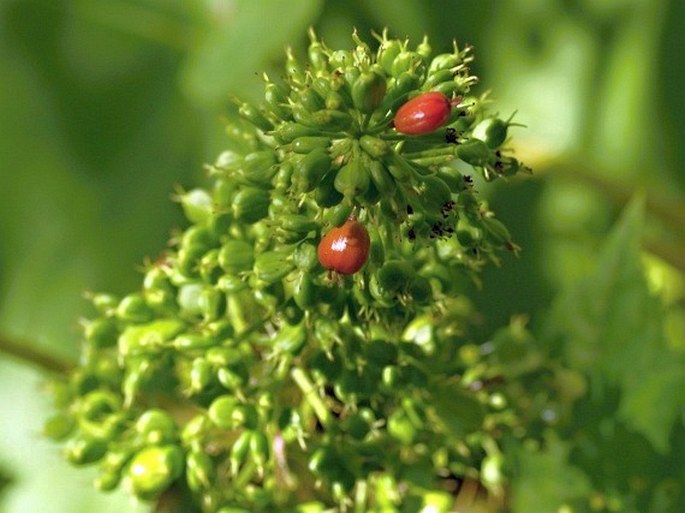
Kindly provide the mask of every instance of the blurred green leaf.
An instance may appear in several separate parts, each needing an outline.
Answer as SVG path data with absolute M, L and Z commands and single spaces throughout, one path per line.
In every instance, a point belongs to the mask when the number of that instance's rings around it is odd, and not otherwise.
M 658 300 L 650 295 L 644 276 L 640 258 L 640 238 L 642 231 L 644 212 L 643 200 L 637 198 L 629 205 L 597 256 L 594 269 L 590 275 L 569 287 L 558 300 L 549 319 L 547 338 L 562 344 L 562 350 L 571 365 L 586 372 L 592 377 L 595 390 L 601 389 L 604 384 L 619 386 L 622 392 L 618 413 L 625 422 L 648 438 L 656 449 L 667 452 L 669 435 L 674 422 L 685 401 L 682 394 L 676 393 L 685 387 L 685 376 L 682 371 L 682 354 L 669 350 L 663 329 L 664 313 Z
M 313 24 L 322 6 L 321 0 L 303 0 L 296 2 L 284 0 L 262 0 L 258 2 L 209 2 L 208 26 L 202 33 L 200 41 L 190 55 L 183 71 L 183 83 L 186 93 L 200 105 L 220 105 L 228 93 L 250 95 L 251 90 L 262 88 L 260 74 L 270 59 L 283 55 L 284 41 L 298 42 L 303 37 L 308 26 Z
M 6 472 L 4 468 L 0 468 L 0 500 L 2 497 L 2 495 L 8 487 L 12 484 L 13 480 Z
M 557 513 L 561 511 L 560 507 L 572 500 L 587 497 L 591 490 L 589 481 L 586 475 L 577 468 L 569 464 L 568 458 L 570 450 L 570 445 L 549 434 L 542 449 L 520 448 L 517 454 L 516 478 L 512 483 L 512 510 L 516 513 Z

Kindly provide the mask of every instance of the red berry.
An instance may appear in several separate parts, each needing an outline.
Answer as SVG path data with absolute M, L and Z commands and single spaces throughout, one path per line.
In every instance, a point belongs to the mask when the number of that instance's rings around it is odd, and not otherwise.
M 368 258 L 370 245 L 369 235 L 364 225 L 353 219 L 348 219 L 342 226 L 332 229 L 324 235 L 318 246 L 318 260 L 324 268 L 345 275 L 353 274 L 360 270 Z
M 397 131 L 409 135 L 420 135 L 432 132 L 444 125 L 450 117 L 451 109 L 451 104 L 448 98 L 440 92 L 428 92 L 413 98 L 399 108 L 394 119 L 394 125 Z

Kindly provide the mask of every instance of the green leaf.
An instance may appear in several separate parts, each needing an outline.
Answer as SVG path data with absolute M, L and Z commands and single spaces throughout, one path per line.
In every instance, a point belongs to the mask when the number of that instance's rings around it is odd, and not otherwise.
M 642 434 L 661 452 L 667 452 L 669 434 L 678 413 L 685 404 L 682 394 L 676 393 L 685 387 L 685 374 L 682 370 L 682 355 L 669 349 L 664 332 L 664 311 L 658 300 L 649 293 L 640 259 L 640 239 L 643 223 L 643 201 L 636 199 L 629 205 L 599 253 L 594 269 L 585 279 L 574 284 L 562 294 L 553 309 L 546 336 L 549 343 L 558 343 L 570 365 L 590 375 L 593 388 L 598 391 L 605 384 L 619 387 L 622 392 L 617 415 L 630 426 Z
M 200 104 L 217 105 L 228 93 L 251 94 L 257 86 L 261 86 L 261 80 L 255 76 L 275 56 L 281 56 L 287 43 L 297 43 L 308 26 L 314 22 L 321 7 L 321 0 L 306 0 L 295 2 L 280 0 L 263 0 L 258 2 L 234 2 L 223 4 L 228 8 L 208 13 L 210 26 L 206 30 L 199 44 L 190 55 L 183 74 L 183 85 L 188 95 Z
M 588 477 L 581 471 L 568 463 L 570 447 L 551 434 L 548 434 L 543 449 L 518 448 L 516 456 L 516 480 L 512 481 L 512 509 L 514 513 L 557 513 L 562 505 L 572 500 L 585 497 L 590 493 L 591 489 Z
M 431 392 L 431 399 L 430 404 L 437 418 L 446 432 L 455 437 L 462 437 L 477 430 L 481 427 L 485 413 L 484 407 L 473 394 L 469 394 L 464 388 L 457 384 L 444 383 L 435 386 Z

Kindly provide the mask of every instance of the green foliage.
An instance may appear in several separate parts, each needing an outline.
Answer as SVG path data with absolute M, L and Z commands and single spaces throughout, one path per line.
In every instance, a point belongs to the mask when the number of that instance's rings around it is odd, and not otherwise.
M 514 511 L 558 511 L 562 505 L 573 511 L 599 510 L 648 511 L 652 504 L 660 503 L 665 511 L 677 511 L 685 499 L 682 488 L 672 488 L 685 468 L 670 457 L 673 442 L 680 447 L 680 416 L 683 410 L 683 352 L 669 347 L 663 331 L 665 308 L 649 291 L 643 277 L 639 243 L 644 225 L 644 201 L 637 197 L 627 208 L 598 253 L 593 269 L 586 278 L 573 284 L 559 296 L 547 318 L 541 336 L 550 359 L 531 375 L 543 377 L 548 366 L 550 391 L 530 411 L 546 425 L 543 445 L 528 444 L 509 446 L 516 477 L 512 482 Z M 660 490 L 670 487 L 668 497 L 662 495 Z
M 591 386 L 598 395 L 603 389 L 618 388 L 621 392 L 617 413 L 620 419 L 647 438 L 662 453 L 669 452 L 669 438 L 675 420 L 685 404 L 685 399 L 677 391 L 685 387 L 685 376 L 682 371 L 685 355 L 670 350 L 663 330 L 664 310 L 658 299 L 650 294 L 643 277 L 639 243 L 643 224 L 643 201 L 635 200 L 624 213 L 623 218 L 604 245 L 597 259 L 594 271 L 560 296 L 549 319 L 549 330 L 546 334 L 551 343 L 560 345 L 568 365 L 585 373 L 592 378 Z
M 307 49 L 306 28 L 313 25 L 331 47 L 348 47 L 352 26 L 364 35 L 385 26 L 417 43 L 427 32 L 435 53 L 450 52 L 452 38 L 474 44 L 478 59 L 469 66 L 493 88 L 497 109 L 528 129 L 508 128 L 517 156 L 535 168 L 533 178 L 494 185 L 476 183 L 478 201 L 493 207 L 523 250 L 518 258 L 501 255 L 503 265 L 478 268 L 479 290 L 464 275 L 432 267 L 429 282 L 463 294 L 450 307 L 454 313 L 437 331 L 463 341 L 458 353 L 465 385 L 486 391 L 485 422 L 513 422 L 496 445 L 482 441 L 487 450 L 478 479 L 493 492 L 511 493 L 507 507 L 523 511 L 615 511 L 673 513 L 685 510 L 683 487 L 682 358 L 685 336 L 684 290 L 683 119 L 682 3 L 672 0 L 453 2 L 434 0 L 333 2 L 185 2 L 162 0 L 7 0 L 0 5 L 0 175 L 0 344 L 14 336 L 29 348 L 77 360 L 74 320 L 85 314 L 82 290 L 109 290 L 114 294 L 93 297 L 107 315 L 81 323 L 87 346 L 111 352 L 121 324 L 150 316 L 140 297 L 156 311 L 172 308 L 182 298 L 184 323 L 207 322 L 208 331 L 144 340 L 143 346 L 208 354 L 188 362 L 187 382 L 145 382 L 145 391 L 182 385 L 206 409 L 213 403 L 203 390 L 235 390 L 245 379 L 245 368 L 234 361 L 245 353 L 208 351 L 217 337 L 236 335 L 212 318 L 224 310 L 242 311 L 241 296 L 251 285 L 236 275 L 253 271 L 256 253 L 229 243 L 217 247 L 200 232 L 187 239 L 179 260 L 187 270 L 198 264 L 198 276 L 241 298 L 227 303 L 195 282 L 179 288 L 162 269 L 146 274 L 142 288 L 118 306 L 124 295 L 140 286 L 140 268 L 149 269 L 183 212 L 195 224 L 208 217 L 208 196 L 229 210 L 216 221 L 220 225 L 233 215 L 233 187 L 207 188 L 198 164 L 210 159 L 253 188 L 273 180 L 287 185 L 293 171 L 262 166 L 263 152 L 236 163 L 233 157 L 250 153 L 245 140 L 227 138 L 216 116 L 253 113 L 262 88 L 261 69 L 274 79 L 266 103 L 282 115 L 288 111 L 281 81 L 284 46 L 291 45 L 295 59 L 308 55 L 319 70 L 322 49 Z M 49 508 L 57 512 L 149 510 L 149 504 L 131 505 L 124 493 L 100 494 L 81 485 L 101 469 L 69 469 L 56 456 L 55 446 L 36 436 L 48 407 L 37 391 L 43 376 L 2 357 L 0 398 L 6 406 L 0 425 L 3 462 L 15 481 L 3 496 L 6 509 L 23 513 Z M 79 416 L 91 434 L 125 427 L 142 444 L 187 442 L 184 480 L 195 494 L 216 478 L 218 456 L 189 442 L 206 424 L 193 422 L 186 431 L 146 428 L 133 417 L 123 421 L 90 395 Z M 319 308 L 318 294 L 331 292 L 317 276 L 316 246 L 310 241 L 285 261 L 277 252 L 259 261 L 260 276 L 270 279 L 292 265 L 286 311 L 296 329 L 298 312 Z M 344 222 L 351 211 L 329 172 L 314 199 L 327 215 L 315 221 L 296 215 L 273 227 L 276 237 L 296 239 Z M 311 356 L 309 374 L 291 373 L 300 388 L 340 379 L 344 370 L 321 349 L 310 355 L 286 329 L 277 353 Z M 370 179 L 367 191 L 391 198 L 403 168 L 371 164 L 387 150 L 360 139 Z M 454 392 L 454 383 L 438 383 L 424 393 L 437 406 L 426 411 L 430 425 L 441 432 L 469 430 L 441 391 Z M 404 333 L 444 372 L 456 357 L 435 350 L 431 317 L 420 317 Z M 115 489 L 131 454 L 113 447 L 95 484 L 99 490 Z M 280 125 L 296 153 L 332 147 L 329 135 L 316 140 L 317 130 Z M 363 440 L 378 420 L 362 407 L 340 425 L 349 440 Z M 406 499 L 413 510 L 444 508 L 459 483 L 447 478 L 444 491 Z M 411 404 L 403 405 L 392 422 L 395 445 L 418 436 Z M 387 510 L 396 507 L 398 483 L 388 476 L 365 488 Z M 636 205 L 609 247 L 603 242 L 620 210 L 637 191 L 645 197 L 643 213 Z M 192 510 L 186 491 L 173 487 L 156 502 L 157 511 Z M 73 433 L 75 418 L 63 412 L 46 423 L 46 434 L 61 440 Z M 399 291 L 424 307 L 433 294 L 420 275 Z M 402 390 L 407 377 L 398 366 L 385 365 L 381 383 L 389 390 Z M 466 223 L 456 226 L 459 244 L 478 248 L 480 231 Z M 373 344 L 367 358 L 387 364 L 388 344 Z M 373 232 L 369 264 L 382 265 L 386 258 Z M 403 476 L 426 485 L 427 466 L 414 465 Z M 325 92 L 324 106 L 334 110 L 347 100 L 335 91 Z M 441 200 L 440 186 L 420 198 L 427 211 Z M 253 430 L 245 430 L 246 457 L 233 456 L 238 471 L 249 458 Z M 383 61 L 386 74 L 402 48 L 389 44 Z M 464 186 L 438 168 L 436 176 L 452 190 Z M 310 394 L 307 407 L 327 418 L 325 405 Z M 461 154 L 477 163 L 484 146 L 477 143 Z M 132 403 L 140 370 L 125 378 Z M 489 236 L 502 242 L 501 227 L 486 220 Z M 331 326 L 318 323 L 315 336 L 331 339 Z M 316 499 L 297 509 L 305 513 L 323 510 Z M 470 503 L 469 486 L 464 486 L 454 505 Z M 122 379 L 114 367 L 103 366 L 110 383 Z M 256 103 L 231 105 L 229 92 Z M 401 87 L 419 88 L 415 77 L 404 76 Z M 237 421 L 253 423 L 251 412 L 238 410 Z M 304 92 L 297 98 L 311 107 L 318 99 Z M 88 394 L 92 381 L 81 379 L 78 392 Z M 342 294 L 325 299 L 344 309 Z M 183 209 L 167 201 L 172 189 Z M 489 139 L 485 121 L 476 134 Z M 169 405 L 148 404 L 151 413 Z M 306 461 L 295 472 L 307 474 Z M 229 505 L 221 511 L 246 511 Z M 240 207 L 239 215 L 257 215 Z
M 515 452 L 509 455 L 516 463 L 517 471 L 512 492 L 512 510 L 516 512 L 524 512 L 534 510 L 540 513 L 552 513 L 563 510 L 563 506 L 584 500 L 590 495 L 592 488 L 589 478 L 583 471 L 569 463 L 570 446 L 551 434 L 544 440 L 544 447 L 526 446 L 518 447 Z
M 0 474 L 0 496 L 4 493 L 9 486 L 11 486 L 13 479 L 3 470 Z
M 316 500 L 336 510 L 382 508 L 382 501 L 366 489 L 391 478 L 395 482 L 393 511 L 410 511 L 417 502 L 447 512 L 453 499 L 440 490 L 446 477 L 478 473 L 485 453 L 497 454 L 498 430 L 514 421 L 493 415 L 489 391 L 475 384 L 486 370 L 478 359 L 459 358 L 464 336 L 453 333 L 452 323 L 460 319 L 466 329 L 456 276 L 472 276 L 501 251 L 516 248 L 507 229 L 477 197 L 472 181 L 453 165 L 464 141 L 475 141 L 471 128 L 487 115 L 481 98 L 468 95 L 475 80 L 465 65 L 473 60 L 468 47 L 432 58 L 426 37 L 414 50 L 407 41 L 391 40 L 384 31 L 376 52 L 354 32 L 352 51 L 332 51 L 310 31 L 309 63 L 301 63 L 287 51 L 285 84 L 280 85 L 287 101 L 273 104 L 270 91 L 279 85 L 268 80 L 264 107 L 238 102 L 241 121 L 227 125 L 230 148 L 209 168 L 214 185 L 176 194 L 191 227 L 175 237 L 162 258 L 148 264 L 142 288 L 119 299 L 104 293 L 91 296 L 100 317 L 83 322 L 85 339 L 82 364 L 71 374 L 58 404 L 64 414 L 52 417 L 46 428 L 53 438 L 65 440 L 65 457 L 76 466 L 99 464 L 98 489 L 111 490 L 121 482 L 140 500 L 158 500 L 172 488 L 187 489 L 203 512 L 238 506 L 255 511 L 296 508 L 302 501 Z M 437 93 L 446 114 L 416 137 L 399 133 L 391 123 L 399 107 L 426 87 L 449 85 L 450 94 Z M 523 170 L 502 140 L 486 147 L 472 167 L 488 182 Z M 283 139 L 282 125 L 311 130 L 315 135 Z M 329 173 L 339 196 L 320 204 Z M 397 48 L 387 72 L 378 64 L 390 48 Z M 349 218 L 341 228 L 328 220 L 338 217 L 338 204 Z M 335 104 L 327 105 L 320 93 L 338 92 Z M 305 257 L 317 243 L 318 264 Z M 400 85 L 408 73 L 415 88 Z M 457 237 L 457 229 L 471 233 L 470 238 Z M 380 172 L 385 182 L 371 180 Z M 444 61 L 451 73 L 441 73 Z

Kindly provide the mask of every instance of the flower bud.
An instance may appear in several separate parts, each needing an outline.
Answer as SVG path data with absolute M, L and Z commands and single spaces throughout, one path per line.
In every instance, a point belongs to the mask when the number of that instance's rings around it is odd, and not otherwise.
M 214 372 L 212 365 L 205 358 L 197 358 L 193 360 L 189 375 L 189 392 L 192 394 L 200 393 L 208 387 L 212 380 Z
M 212 196 L 205 189 L 195 188 L 178 196 L 185 216 L 191 223 L 198 224 L 203 223 L 209 219 L 213 212 L 214 208 Z
M 142 296 L 134 293 L 126 296 L 122 299 L 117 307 L 115 314 L 120 320 L 132 323 L 142 323 L 148 321 L 152 318 L 153 314 L 151 309 L 147 304 Z
M 428 37 L 424 35 L 423 39 L 416 49 L 417 53 L 425 59 L 429 57 L 432 52 L 432 49 L 428 41 Z
M 228 273 L 233 274 L 237 274 L 251 269 L 254 263 L 254 253 L 253 246 L 248 242 L 240 240 L 228 240 L 221 248 L 218 257 L 218 262 L 222 269 Z
M 267 150 L 252 152 L 244 157 L 242 164 L 242 175 L 252 184 L 262 187 L 271 187 L 271 182 L 277 171 L 276 158 L 273 151 Z
M 74 418 L 70 415 L 66 413 L 57 413 L 45 421 L 43 428 L 43 434 L 55 441 L 60 441 L 65 439 L 73 432 L 76 425 Z
M 213 483 L 216 477 L 216 470 L 212 458 L 203 451 L 199 450 L 191 450 L 186 457 L 186 476 L 189 488 L 195 492 L 200 492 L 209 488 Z
M 508 128 L 510 126 L 508 122 L 495 117 L 489 117 L 484 119 L 473 128 L 472 136 L 486 143 L 489 149 L 495 149 L 501 146 L 506 141 Z
M 321 181 L 324 176 L 331 168 L 331 159 L 327 150 L 320 148 L 315 148 L 306 155 L 296 164 L 295 171 L 298 182 L 298 186 L 302 192 L 310 192 L 314 190 Z
M 331 170 L 325 174 L 317 186 L 313 193 L 313 197 L 318 206 L 322 208 L 327 208 L 336 206 L 342 201 L 343 196 L 335 187 L 335 178 L 337 174 L 336 170 Z
M 321 42 L 317 40 L 311 30 L 310 35 L 311 41 L 307 51 L 308 58 L 313 69 L 318 72 L 323 72 L 327 71 L 328 63 L 328 54 L 325 48 Z
M 407 415 L 402 409 L 398 408 L 388 417 L 387 429 L 389 434 L 404 445 L 411 445 L 414 441 L 417 435 L 417 429 L 413 424 Z
M 425 91 L 431 90 L 444 83 L 453 83 L 454 74 L 451 70 L 447 69 L 443 69 L 435 72 L 429 75 L 423 85 L 422 89 Z
M 85 337 L 88 342 L 92 347 L 97 349 L 109 347 L 116 345 L 119 332 L 115 321 L 111 318 L 101 317 L 93 320 L 85 321 L 83 325 L 83 329 Z
M 331 140 L 329 137 L 321 136 L 303 136 L 297 138 L 290 144 L 289 149 L 295 153 L 301 154 L 305 155 L 315 150 L 320 149 L 327 150 L 331 144 Z
M 377 61 L 385 72 L 388 75 L 392 74 L 392 66 L 395 59 L 402 50 L 402 44 L 397 40 L 390 40 L 383 38 L 378 50 Z
M 155 446 L 146 448 L 137 453 L 130 462 L 128 474 L 133 492 L 142 499 L 150 499 L 167 489 L 183 472 L 184 461 L 182 449 L 175 445 L 166 445 L 161 447 Z
M 241 117 L 251 123 L 256 127 L 265 132 L 269 131 L 273 129 L 273 125 L 264 115 L 260 110 L 248 103 L 242 103 L 239 108 L 238 112 Z
M 107 441 L 95 439 L 83 436 L 79 436 L 70 440 L 65 447 L 64 452 L 66 459 L 73 465 L 86 465 L 94 463 L 98 461 L 104 456 L 107 451 Z
M 387 142 L 380 138 L 368 135 L 363 135 L 359 141 L 361 148 L 369 155 L 375 159 L 380 159 L 387 155 L 391 150 Z
M 372 113 L 381 103 L 385 94 L 387 85 L 386 80 L 382 73 L 376 70 L 372 70 L 361 73 L 352 86 L 352 98 L 354 106 L 363 113 Z
M 329 60 L 330 66 L 334 69 L 341 69 L 345 68 L 353 63 L 353 58 L 351 52 L 346 50 L 336 50 L 331 53 Z
M 271 201 L 270 194 L 266 191 L 258 188 L 246 187 L 239 191 L 234 197 L 233 210 L 233 214 L 237 221 L 247 224 L 252 224 L 262 219 L 268 215 L 268 208 Z
M 492 154 L 490 149 L 486 143 L 476 138 L 472 138 L 461 144 L 456 147 L 456 156 L 465 162 L 474 166 L 484 166 L 488 164 L 492 158 Z
M 310 310 L 316 303 L 317 298 L 316 289 L 311 273 L 307 272 L 303 272 L 298 275 L 293 287 L 293 298 L 298 307 L 304 310 Z
M 270 450 L 269 441 L 266 435 L 263 431 L 253 431 L 249 444 L 249 452 L 252 459 L 259 468 L 262 468 L 268 460 L 270 456 Z
M 228 430 L 233 429 L 234 424 L 233 417 L 233 413 L 238 404 L 236 398 L 230 395 L 224 395 L 216 398 L 209 407 L 208 412 L 208 416 L 213 424 L 222 429 Z
M 286 59 L 285 66 L 286 76 L 290 83 L 294 85 L 300 85 L 304 84 L 306 80 L 304 70 L 302 66 L 296 58 L 291 48 L 289 46 L 286 50 Z
M 410 93 L 418 88 L 420 84 L 420 77 L 414 72 L 409 71 L 405 72 L 402 72 L 396 79 L 393 86 L 389 89 L 378 111 L 385 113 L 389 110 L 395 111 L 399 106 L 406 102 L 409 94 Z
M 453 68 L 459 65 L 461 61 L 460 57 L 452 53 L 437 54 L 432 60 L 428 68 L 428 76 L 438 71 Z
M 295 120 L 307 126 L 317 129 L 317 131 L 338 132 L 347 130 L 351 125 L 353 120 L 349 113 L 328 109 L 323 109 L 311 114 L 305 115 L 298 119 L 296 114 Z M 297 112 L 294 108 L 294 114 Z M 316 133 L 310 135 L 315 135 Z
M 427 176 L 422 179 L 421 190 L 419 197 L 420 204 L 424 211 L 435 214 L 440 214 L 445 212 L 445 207 L 453 202 L 449 186 L 440 178 L 436 176 Z
M 279 84 L 269 82 L 265 87 L 265 91 L 264 96 L 267 109 L 274 115 L 283 120 L 287 120 L 291 119 L 291 111 L 288 107 L 287 89 Z
M 394 58 L 391 68 L 391 75 L 398 78 L 403 72 L 417 71 L 418 67 L 422 64 L 423 60 L 422 56 L 416 52 L 403 50 Z
M 295 266 L 305 272 L 311 271 L 318 263 L 316 251 L 316 246 L 308 242 L 300 243 L 293 253 L 292 260 Z
M 395 180 L 389 172 L 386 166 L 381 162 L 371 158 L 363 159 L 369 172 L 369 177 L 382 198 L 388 198 L 393 195 L 397 187 Z
M 337 191 L 348 197 L 353 197 L 362 194 L 368 189 L 370 180 L 368 172 L 363 166 L 360 157 L 353 157 L 336 173 L 334 185 Z
M 353 209 L 351 202 L 346 202 L 339 203 L 339 204 L 327 210 L 324 215 L 324 219 L 326 223 L 331 225 L 334 227 L 340 227 L 349 219 Z
M 146 444 L 153 445 L 167 444 L 174 441 L 177 437 L 177 427 L 175 421 L 166 411 L 159 409 L 151 409 L 146 411 L 140 416 L 136 422 L 135 427 L 136 432 Z
M 126 327 L 119 338 L 118 343 L 119 353 L 124 357 L 156 352 L 162 348 L 166 342 L 172 339 L 184 329 L 185 325 L 182 321 L 175 319 L 162 319 L 143 325 Z
M 256 276 L 259 280 L 269 284 L 273 284 L 282 279 L 286 276 L 294 269 L 294 265 L 289 261 L 289 251 L 266 251 L 257 256 L 254 263 L 253 270 Z
M 277 126 L 273 134 L 277 141 L 283 144 L 291 143 L 296 139 L 300 137 L 312 136 L 316 136 L 320 135 L 320 131 L 313 127 L 304 125 L 296 122 L 283 122 Z
M 246 459 L 250 449 L 250 441 L 252 437 L 252 431 L 243 431 L 234 442 L 231 448 L 229 458 L 231 475 L 236 476 Z
M 414 270 L 409 263 L 403 260 L 387 260 L 380 269 L 377 274 L 378 283 L 382 289 L 388 293 L 396 293 L 406 288 L 414 276 Z

